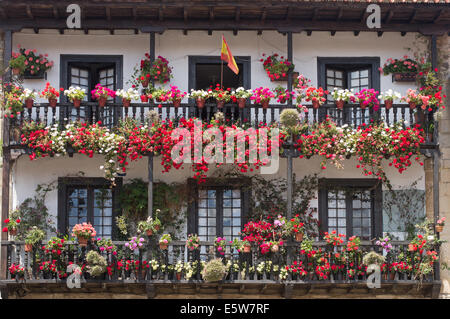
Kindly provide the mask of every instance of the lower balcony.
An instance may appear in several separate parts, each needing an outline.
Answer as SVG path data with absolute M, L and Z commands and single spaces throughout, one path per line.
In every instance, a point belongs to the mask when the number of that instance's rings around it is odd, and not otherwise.
M 87 247 L 82 247 L 76 242 L 66 242 L 58 249 L 48 250 L 45 244 L 26 252 L 24 242 L 2 241 L 2 247 L 6 254 L 7 269 L 14 265 L 22 266 L 25 274 L 2 273 L 5 279 L 0 281 L 2 298 L 210 298 L 214 297 L 235 298 L 437 298 L 440 288 L 438 263 L 434 264 L 431 273 L 420 275 L 421 262 L 425 260 L 426 252 L 409 251 L 407 242 L 392 242 L 392 251 L 383 254 L 381 247 L 369 242 L 362 242 L 353 253 L 345 247 L 333 247 L 324 242 L 316 242 L 307 252 L 301 243 L 291 242 L 262 255 L 260 247 L 252 246 L 251 252 L 237 252 L 227 243 L 222 256 L 212 242 L 201 242 L 199 249 L 191 251 L 180 241 L 171 242 L 166 250 L 161 249 L 152 241 L 142 249 L 133 251 L 125 246 L 126 242 L 113 242 L 112 249 L 102 249 L 95 243 L 89 242 Z M 207 262 L 215 258 L 221 258 L 227 270 L 221 280 L 210 282 L 203 280 L 202 270 Z M 92 250 L 98 252 L 107 263 L 98 276 L 93 276 L 90 270 L 92 266 L 85 257 Z M 376 251 L 384 256 L 384 262 L 372 273 L 362 259 L 369 251 Z M 81 266 L 81 275 L 71 274 L 70 263 Z

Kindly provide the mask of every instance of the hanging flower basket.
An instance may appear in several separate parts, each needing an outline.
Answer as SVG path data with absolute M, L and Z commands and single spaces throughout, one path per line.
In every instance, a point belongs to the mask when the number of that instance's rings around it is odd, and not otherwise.
M 263 109 L 267 109 L 269 106 L 269 100 L 263 100 L 265 101 L 261 101 L 261 105 Z
M 417 74 L 415 73 L 393 73 L 393 81 L 400 82 L 415 82 L 416 80 Z
M 359 103 L 361 109 L 366 109 L 366 105 L 362 102 L 360 102 L 360 105 Z
M 18 68 L 13 68 L 12 70 L 12 74 L 15 75 L 19 75 L 21 72 L 22 71 Z
M 181 280 L 182 274 L 181 272 L 177 272 L 176 274 L 176 278 L 179 282 Z
M 148 103 L 149 99 L 148 96 L 144 94 L 145 95 L 142 95 L 140 96 L 141 102 L 146 103 Z
M 17 235 L 17 228 L 13 228 L 9 230 L 10 235 L 15 236 Z
M 271 250 L 273 253 L 277 253 L 279 250 L 279 245 L 273 245 L 271 246 Z
M 415 104 L 417 103 L 411 102 L 410 101 L 409 106 L 411 110 L 415 109 L 417 105 Z
M 225 101 L 223 100 L 218 100 L 217 103 L 217 107 L 218 109 L 222 109 L 224 107 L 225 103 Z

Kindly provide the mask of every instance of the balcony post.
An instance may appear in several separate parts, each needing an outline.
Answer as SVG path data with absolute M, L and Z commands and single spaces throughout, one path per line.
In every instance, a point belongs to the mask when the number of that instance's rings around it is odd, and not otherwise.
M 148 156 L 148 217 L 153 216 L 153 180 L 154 182 L 153 175 L 153 153 L 151 152 Z M 150 59 L 150 64 L 151 62 L 152 64 L 155 59 L 155 34 L 154 32 L 150 32 L 150 53 L 149 51 Z M 151 79 L 151 84 L 154 85 L 154 79 Z
M 2 186 L 2 194 L 1 217 L 2 221 L 9 217 L 10 185 L 10 167 L 11 155 L 9 147 L 9 119 L 3 117 L 3 155 Z M 8 66 L 12 53 L 12 30 L 4 30 L 4 51 L 3 62 L 4 66 Z M 0 261 L 0 279 L 7 279 L 7 246 L 1 246 Z M 2 80 L 2 84 L 9 81 L 11 72 L 11 70 L 5 74 Z M 1 232 L 1 240 L 3 241 L 8 239 L 8 233 Z
M 288 32 L 287 33 L 287 53 L 288 61 L 292 63 L 293 61 L 293 47 L 292 32 L 290 31 Z M 292 77 L 292 71 L 291 69 L 288 73 L 287 89 L 290 91 L 292 91 L 293 80 Z M 288 106 L 291 107 L 292 105 L 292 97 L 290 97 L 288 101 Z

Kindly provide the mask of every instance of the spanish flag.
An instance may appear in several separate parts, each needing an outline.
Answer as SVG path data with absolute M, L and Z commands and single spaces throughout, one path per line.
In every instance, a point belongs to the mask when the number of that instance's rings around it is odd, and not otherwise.
M 228 67 L 236 74 L 240 73 L 239 72 L 239 69 L 231 52 L 225 39 L 223 35 L 222 36 L 222 43 L 221 56 L 221 60 L 222 60 L 228 63 Z

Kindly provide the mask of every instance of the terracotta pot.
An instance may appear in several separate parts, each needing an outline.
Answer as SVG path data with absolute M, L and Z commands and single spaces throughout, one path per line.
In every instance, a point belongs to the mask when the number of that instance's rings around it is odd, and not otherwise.
M 225 101 L 222 100 L 218 100 L 217 103 L 217 108 L 220 109 L 224 107 Z
M 25 244 L 24 248 L 25 250 L 25 252 L 31 252 L 32 250 L 32 244 Z
M 388 111 L 390 108 L 392 108 L 393 104 L 393 101 L 391 100 L 386 100 L 384 101 L 385 107 Z
M 127 99 L 122 99 L 123 106 L 125 107 L 129 107 L 131 102 L 131 100 Z
M 196 104 L 199 109 L 203 109 L 205 105 L 205 99 L 198 98 L 197 100 L 196 98 Z
M 17 230 L 18 229 L 14 228 L 10 230 L 9 231 L 10 235 L 15 236 L 17 235 Z
M 107 99 L 103 97 L 99 98 L 98 97 L 98 102 L 100 107 L 104 107 L 106 105 Z
M 12 70 L 12 74 L 15 75 L 19 75 L 21 72 L 19 68 L 13 68 Z
M 88 246 L 87 245 L 88 239 L 87 239 L 83 237 L 77 237 L 79 245 L 79 246 L 84 247 Z
M 168 246 L 168 244 L 162 243 L 159 244 L 161 250 L 167 250 Z
M 245 245 L 244 248 L 244 253 L 250 253 L 251 251 L 251 245 Z
M 279 251 L 279 246 L 278 245 L 274 245 L 271 247 L 271 251 L 275 253 Z
M 143 87 L 148 87 L 149 83 L 149 79 L 147 78 L 142 82 L 141 83 Z
M 267 109 L 269 106 L 269 101 L 268 100 L 266 101 L 261 101 L 261 105 L 263 109 Z
M 312 105 L 314 109 L 318 109 L 320 105 L 319 101 L 312 101 Z
M 295 235 L 295 241 L 299 242 L 303 240 L 303 233 L 297 232 Z
M 416 103 L 410 102 L 409 105 L 410 109 L 412 110 L 416 108 Z
M 436 232 L 438 232 L 439 233 L 443 231 L 444 226 L 438 225 L 435 226 Z
M 155 225 L 154 227 L 155 231 L 158 231 L 160 229 L 160 225 Z
M 57 99 L 55 98 L 52 98 L 48 99 L 48 100 L 50 107 L 54 108 L 55 106 L 56 108 L 57 103 Z
M 342 110 L 344 107 L 345 101 L 341 100 L 337 100 L 339 101 L 336 101 L 336 105 L 338 109 Z
M 141 102 L 146 103 L 150 100 L 149 99 L 147 95 L 141 95 L 140 100 L 141 98 Z
M 415 251 L 414 246 L 413 244 L 409 244 L 408 247 L 408 251 L 412 252 Z
M 366 109 L 366 105 L 363 104 L 363 102 L 360 102 L 360 108 L 362 109 Z
M 176 273 L 176 278 L 179 282 L 181 279 L 182 273 Z
M 395 272 L 390 272 L 389 278 L 391 281 L 395 279 Z
M 173 106 L 175 107 L 179 107 L 181 104 L 181 99 L 177 99 L 173 101 Z
M 79 99 L 73 99 L 73 105 L 75 108 L 79 108 L 81 104 L 81 100 Z
M 147 236 L 152 236 L 153 232 L 153 230 L 149 229 L 146 231 Z
M 242 109 L 245 108 L 246 104 L 246 99 L 244 98 L 238 98 L 237 101 L 238 107 Z
M 32 98 L 29 98 L 25 100 L 25 104 L 27 109 L 31 109 L 33 106 L 34 102 Z

